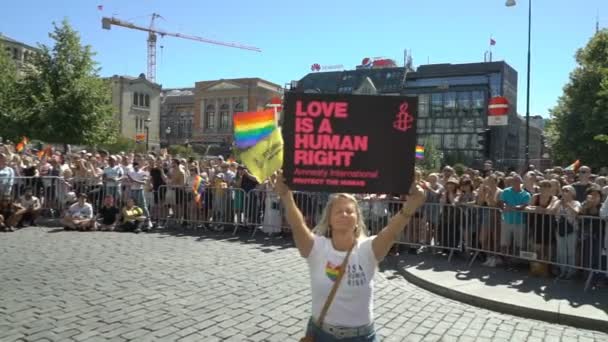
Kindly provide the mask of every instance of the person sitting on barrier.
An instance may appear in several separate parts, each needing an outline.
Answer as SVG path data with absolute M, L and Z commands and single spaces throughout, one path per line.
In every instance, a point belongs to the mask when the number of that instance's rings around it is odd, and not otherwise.
M 121 227 L 125 231 L 131 231 L 137 234 L 142 232 L 142 225 L 146 220 L 143 209 L 135 205 L 135 200 L 132 198 L 128 198 L 125 206 L 122 210 L 122 217 L 123 221 Z
M 114 204 L 115 200 L 113 194 L 107 194 L 104 198 L 104 202 L 102 207 L 98 211 L 96 219 L 97 223 L 98 229 L 102 231 L 114 231 L 118 222 L 119 224 L 120 211 Z
M 519 256 L 519 251 L 527 246 L 526 237 L 526 229 L 524 213 L 520 212 L 528 206 L 531 198 L 530 194 L 522 187 L 523 179 L 515 173 L 510 179 L 511 186 L 503 190 L 500 199 L 502 203 L 503 214 L 503 218 L 501 230 L 501 239 L 500 243 L 504 254 L 509 254 L 509 250 L 515 256 Z
M 17 224 L 17 228 L 22 228 L 26 223 L 30 226 L 36 226 L 35 222 L 40 212 L 41 206 L 40 199 L 39 201 L 38 197 L 33 196 L 33 191 L 31 188 L 27 188 L 24 195 L 14 204 L 18 208 L 14 215 L 14 219 Z
M 373 308 L 373 277 L 378 268 L 378 264 L 387 254 L 398 236 L 409 223 L 416 210 L 423 205 L 425 198 L 423 189 L 413 182 L 408 200 L 402 207 L 398 214 L 394 215 L 386 227 L 379 232 L 377 236 L 367 237 L 366 229 L 358 202 L 353 195 L 341 193 L 332 195 L 326 205 L 320 221 L 312 232 L 307 225 L 301 211 L 296 205 L 293 193 L 285 183 L 282 173 L 279 171 L 273 185 L 276 192 L 280 197 L 293 233 L 295 244 L 301 256 L 306 258 L 310 274 L 312 299 L 312 312 L 305 334 L 317 341 L 338 341 L 345 336 L 357 341 L 378 341 L 374 327 Z
M 84 192 L 78 195 L 78 201 L 72 205 L 71 205 L 63 219 L 62 222 L 65 230 L 77 230 L 82 231 L 91 230 L 95 230 L 95 223 L 93 215 L 93 208 L 91 204 L 87 202 L 87 196 Z

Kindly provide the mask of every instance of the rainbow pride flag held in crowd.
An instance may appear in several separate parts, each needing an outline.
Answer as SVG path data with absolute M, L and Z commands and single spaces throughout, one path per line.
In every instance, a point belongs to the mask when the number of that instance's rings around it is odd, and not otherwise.
M 577 172 L 580 166 L 580 160 L 576 160 L 575 162 L 565 168 L 565 170 L 567 170 Z
M 43 149 L 37 152 L 37 156 L 40 160 L 41 159 L 44 157 L 52 157 L 53 153 L 52 146 L 50 145 L 45 145 L 47 146 Z
M 195 201 L 198 205 L 202 204 L 203 195 L 205 188 L 204 180 L 201 176 L 197 176 L 192 186 L 192 190 L 194 193 L 194 197 Z
M 16 152 L 19 153 L 23 152 L 25 148 L 29 141 L 27 137 L 23 137 L 21 142 L 18 143 L 15 147 Z
M 245 149 L 253 146 L 271 134 L 276 126 L 274 110 L 273 109 L 255 112 L 242 112 L 234 114 L 234 134 L 236 146 L 240 149 Z
M 415 158 L 418 159 L 424 159 L 424 146 L 420 145 L 416 145 L 415 152 Z

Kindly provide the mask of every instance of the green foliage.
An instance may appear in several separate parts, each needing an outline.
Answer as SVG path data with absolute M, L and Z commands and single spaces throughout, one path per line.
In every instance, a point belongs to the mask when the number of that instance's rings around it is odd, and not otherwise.
M 191 157 L 196 159 L 200 159 L 200 156 L 195 152 L 194 151 L 191 146 L 187 147 L 182 145 L 173 145 L 169 146 L 168 150 L 171 155 L 178 156 L 182 158 L 189 158 Z
M 601 134 L 596 136 L 593 138 L 597 141 L 603 142 L 607 144 L 608 144 L 608 135 L 604 134 Z
M 608 30 L 602 30 L 595 35 L 584 48 L 577 51 L 576 58 L 578 65 L 571 73 L 569 82 L 565 85 L 563 94 L 558 101 L 558 103 L 551 111 L 553 118 L 551 125 L 547 129 L 548 136 L 556 162 L 563 165 L 569 164 L 575 160 L 580 159 L 582 163 L 590 166 L 596 169 L 602 166 L 608 165 L 608 153 L 606 153 L 606 141 L 601 137 L 608 132 Z
M 7 53 L 4 46 L 0 43 L 0 131 L 0 135 L 6 140 L 16 141 L 22 137 L 25 133 L 19 127 L 19 118 L 23 116 L 23 108 L 19 99 L 20 95 L 19 88 L 18 73 L 16 65 Z
M 81 46 L 79 34 L 64 20 L 61 25 L 53 24 L 54 30 L 49 35 L 54 41 L 54 47 L 40 45 L 41 53 L 33 58 L 32 67 L 26 73 L 23 86 L 25 96 L 24 100 L 30 110 L 21 120 L 22 124 L 27 127 L 29 136 L 52 142 L 93 145 L 113 142 L 117 131 L 111 104 L 111 88 L 109 82 L 102 79 L 97 74 L 98 70 L 92 58 L 94 54 L 89 46 Z
M 462 176 L 467 168 L 464 164 L 460 163 L 457 163 L 453 165 L 453 167 L 455 172 L 458 176 Z
M 436 172 L 440 169 L 441 165 L 441 152 L 436 146 L 433 140 L 429 137 L 427 137 L 424 142 L 424 146 L 425 150 L 424 155 L 424 159 L 419 162 L 419 166 L 427 172 Z
M 130 152 L 136 150 L 136 145 L 135 140 L 120 136 L 115 139 L 115 141 L 111 143 L 100 144 L 100 147 L 108 151 L 112 154 L 115 154 L 121 152 Z

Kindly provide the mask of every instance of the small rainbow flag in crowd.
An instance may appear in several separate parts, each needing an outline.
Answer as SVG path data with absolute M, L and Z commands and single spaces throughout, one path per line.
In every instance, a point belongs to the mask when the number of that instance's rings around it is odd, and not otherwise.
M 424 146 L 420 145 L 416 145 L 415 152 L 415 158 L 418 159 L 424 159 Z
M 275 127 L 275 117 L 273 109 L 255 112 L 242 112 L 234 114 L 234 133 L 236 146 L 241 149 L 245 149 L 253 146 L 266 137 L 270 135 Z
M 199 175 L 200 176 L 197 176 L 192 186 L 192 191 L 194 192 L 194 196 L 195 202 L 199 205 L 202 203 L 203 195 L 205 188 L 205 186 L 203 178 Z
M 40 160 L 41 159 L 46 156 L 47 157 L 51 157 L 53 154 L 52 147 L 51 145 L 47 145 L 45 148 L 37 152 L 37 156 Z
M 18 143 L 15 147 L 16 152 L 20 153 L 24 151 L 25 148 L 29 141 L 27 138 L 28 137 L 23 137 L 21 142 Z
M 565 170 L 567 170 L 577 172 L 580 166 L 580 160 L 576 160 L 575 162 L 565 168 Z

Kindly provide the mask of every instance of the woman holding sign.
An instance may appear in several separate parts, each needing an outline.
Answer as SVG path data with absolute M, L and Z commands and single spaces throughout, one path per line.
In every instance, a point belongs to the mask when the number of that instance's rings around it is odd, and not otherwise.
M 312 299 L 312 315 L 307 327 L 306 336 L 302 341 L 378 341 L 373 323 L 373 278 L 379 262 L 386 256 L 394 242 L 416 211 L 425 201 L 423 190 L 418 185 L 412 185 L 408 199 L 401 209 L 376 236 L 366 237 L 366 229 L 359 204 L 353 195 L 339 193 L 331 196 L 325 208 L 319 223 L 312 231 L 307 227 L 303 216 L 295 203 L 293 195 L 285 183 L 283 176 L 279 173 L 274 184 L 275 190 L 280 197 L 286 212 L 287 220 L 291 227 L 295 243 L 301 255 L 306 258 L 310 271 Z

